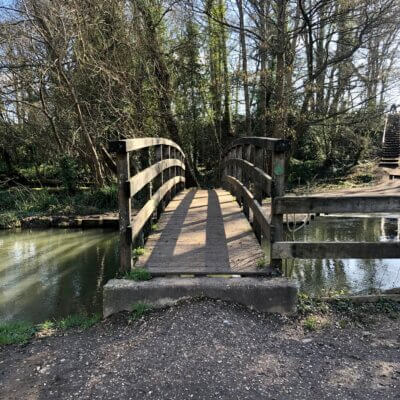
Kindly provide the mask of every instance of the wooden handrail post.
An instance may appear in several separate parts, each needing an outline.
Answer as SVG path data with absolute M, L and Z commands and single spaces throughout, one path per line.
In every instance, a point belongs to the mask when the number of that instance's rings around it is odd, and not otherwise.
M 263 199 L 263 194 L 264 190 L 263 189 L 262 182 L 258 174 L 254 174 L 255 193 L 254 195 L 255 199 L 261 206 Z M 262 148 L 256 147 L 254 149 L 254 165 L 262 170 L 264 162 L 263 158 L 264 152 Z M 262 233 L 261 226 L 259 222 L 253 214 L 253 229 L 258 240 L 260 244 L 262 240 Z
M 171 147 L 168 145 L 164 145 L 163 148 L 163 159 L 170 159 L 171 157 Z M 171 168 L 170 168 L 162 173 L 163 177 L 163 181 L 166 182 L 171 178 Z M 165 206 L 170 202 L 171 198 L 171 193 L 168 193 L 165 197 Z
M 155 161 L 158 162 L 163 160 L 163 145 L 160 145 L 156 147 L 155 152 Z M 165 207 L 165 203 L 163 199 L 159 205 L 157 209 L 157 219 L 159 218 Z M 163 173 L 162 171 L 157 179 L 157 190 L 163 185 L 164 181 Z
M 276 259 L 272 258 L 272 243 L 283 241 L 284 237 L 283 222 L 283 214 L 278 214 L 275 209 L 274 204 L 274 197 L 280 197 L 285 195 L 285 158 L 286 160 L 285 152 L 273 150 L 272 159 L 272 168 L 273 186 L 271 204 L 271 239 L 270 237 L 271 245 L 271 266 L 277 270 L 282 271 L 282 259 Z
M 132 268 L 132 238 L 131 229 L 127 228 L 131 225 L 132 216 L 131 215 L 131 200 L 126 191 L 126 183 L 130 177 L 130 170 L 129 153 L 127 152 L 117 154 L 118 187 L 119 215 L 119 234 L 120 238 L 119 243 L 120 272 L 124 273 L 128 271 Z
M 253 147 L 249 144 L 244 146 L 243 159 L 250 161 L 251 157 L 251 147 Z M 243 183 L 246 188 L 249 188 L 250 178 L 250 177 L 247 171 L 243 170 L 242 169 Z M 248 203 L 245 198 L 244 200 L 243 198 L 243 211 L 247 218 L 248 220 L 250 217 L 249 205 Z

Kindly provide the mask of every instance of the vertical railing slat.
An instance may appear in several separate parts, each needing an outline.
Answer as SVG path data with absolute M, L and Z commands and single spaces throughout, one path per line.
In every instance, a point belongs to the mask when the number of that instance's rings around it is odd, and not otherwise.
M 128 272 L 132 266 L 132 231 L 128 228 L 131 224 L 132 217 L 131 204 L 131 200 L 126 191 L 126 183 L 130 177 L 130 168 L 129 153 L 127 152 L 117 154 L 117 164 L 118 178 L 119 186 L 118 184 L 119 218 L 119 234 L 120 238 L 119 245 L 120 273 Z

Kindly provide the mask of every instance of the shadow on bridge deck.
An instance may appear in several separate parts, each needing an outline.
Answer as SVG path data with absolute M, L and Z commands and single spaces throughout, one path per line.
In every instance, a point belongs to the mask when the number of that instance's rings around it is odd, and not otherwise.
M 203 190 L 192 189 L 183 192 L 176 196 L 169 204 L 162 215 L 157 225 L 157 230 L 149 236 L 145 249 L 145 254 L 139 258 L 136 266 L 148 268 L 151 273 L 187 273 L 192 272 L 215 273 L 249 272 L 257 270 L 257 261 L 264 256 L 250 225 L 234 198 L 227 192 L 221 189 L 213 190 Z

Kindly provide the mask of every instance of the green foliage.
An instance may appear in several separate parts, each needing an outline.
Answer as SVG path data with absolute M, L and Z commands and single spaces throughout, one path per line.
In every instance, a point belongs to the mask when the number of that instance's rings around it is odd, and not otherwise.
M 133 249 L 133 257 L 136 259 L 141 256 L 145 254 L 145 248 L 143 247 L 135 247 L 137 248 Z
M 263 257 L 258 260 L 256 265 L 257 269 L 262 269 L 266 268 L 268 264 L 267 263 L 266 257 Z
M 318 319 L 314 316 L 309 316 L 303 320 L 303 326 L 305 330 L 310 331 L 316 331 L 318 328 L 319 322 L 318 324 Z
M 359 174 L 354 178 L 356 182 L 361 184 L 368 183 L 372 182 L 375 178 L 375 176 L 371 174 Z
M 13 323 L 5 324 L 0 325 L 0 345 L 21 344 L 25 343 L 33 336 L 36 331 L 35 327 L 32 324 L 21 322 L 17 323 Z
M 97 314 L 89 316 L 78 314 L 74 315 L 71 315 L 58 321 L 51 321 L 49 320 L 35 325 L 30 323 L 22 322 L 0 324 L 0 345 L 19 344 L 26 344 L 36 333 L 38 336 L 51 334 L 59 330 L 64 331 L 73 328 L 78 328 L 85 330 L 98 323 L 101 319 L 101 315 Z
M 158 224 L 154 223 L 156 224 L 152 224 L 151 227 L 151 231 L 157 231 L 158 229 Z
M 76 191 L 78 183 L 78 166 L 76 160 L 68 156 L 63 156 L 59 161 L 59 175 L 64 187 L 69 193 L 73 193 Z
M 0 345 L 13 344 L 22 343 L 26 343 L 35 332 L 34 326 L 30 324 L 21 322 L 22 323 L 15 323 L 0 325 Z
M 39 332 L 43 332 L 55 330 L 56 326 L 55 322 L 47 320 L 47 321 L 44 322 L 37 325 L 37 328 Z
M 138 302 L 133 305 L 131 314 L 132 320 L 137 320 L 139 319 L 150 312 L 152 309 L 152 307 L 148 304 L 142 302 Z
M 151 274 L 147 269 L 143 268 L 135 268 L 125 274 L 124 278 L 127 279 L 137 281 L 147 281 L 152 279 Z
M 0 225 L 5 224 L 13 225 L 19 218 L 34 215 L 51 215 L 62 214 L 66 215 L 75 214 L 91 214 L 118 209 L 117 200 L 117 187 L 114 185 L 97 189 L 83 189 L 72 194 L 64 190 L 52 189 L 32 189 L 24 187 L 19 187 L 0 192 Z
M 290 161 L 288 173 L 288 182 L 289 186 L 302 185 L 312 182 L 315 179 L 324 175 L 324 171 L 322 163 L 320 160 L 310 160 L 302 161 L 292 158 Z
M 4 213 L 0 213 L 0 229 L 9 228 L 14 228 L 19 227 L 20 223 L 19 224 L 19 219 L 15 212 L 2 212 Z
M 300 293 L 298 296 L 298 300 L 297 309 L 299 315 L 306 316 L 316 313 L 325 313 L 329 311 L 329 306 L 324 302 L 316 298 L 313 298 L 308 295 L 304 293 Z
M 101 316 L 99 314 L 95 314 L 91 316 L 88 316 L 80 314 L 74 314 L 76 315 L 71 315 L 57 322 L 57 327 L 62 330 L 68 330 L 66 329 L 76 328 L 87 329 L 99 322 L 101 320 Z

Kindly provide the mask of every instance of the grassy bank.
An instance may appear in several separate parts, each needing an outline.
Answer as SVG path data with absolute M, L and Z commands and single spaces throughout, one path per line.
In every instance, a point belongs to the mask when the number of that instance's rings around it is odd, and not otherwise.
M 110 186 L 98 189 L 79 189 L 73 193 L 63 189 L 47 188 L 42 188 L 34 189 L 20 186 L 6 190 L 0 191 L 0 228 L 9 228 L 19 226 L 20 220 L 26 217 L 33 216 L 58 215 L 87 215 L 117 210 L 117 190 L 116 186 Z
M 396 320 L 400 319 L 400 303 L 383 298 L 377 302 L 360 304 L 353 303 L 350 298 L 327 302 L 317 298 L 312 298 L 305 294 L 300 294 L 298 299 L 297 314 L 289 318 L 293 323 L 302 327 L 305 332 L 318 331 L 322 330 L 333 324 L 339 328 L 345 328 L 352 325 L 366 327 L 379 322 L 380 318 L 385 317 Z M 25 344 L 33 338 L 45 337 L 65 332 L 74 328 L 84 331 L 101 321 L 101 315 L 96 314 L 91 316 L 79 315 L 72 315 L 57 321 L 46 321 L 40 324 L 18 323 L 0 324 L 0 345 Z M 140 302 L 133 305 L 131 313 L 122 313 L 119 319 L 124 321 L 128 324 L 138 320 L 152 312 L 152 306 Z M 195 299 L 190 302 L 204 301 L 201 299 Z
M 339 171 L 333 172 L 328 170 L 321 163 L 315 162 L 303 162 L 292 158 L 288 170 L 287 189 L 299 194 L 306 193 L 318 192 L 342 189 L 373 186 L 385 176 L 385 171 L 378 167 L 378 161 L 366 161 L 353 167 L 345 173 Z
M 46 321 L 40 324 L 33 324 L 22 322 L 0 324 L 0 345 L 18 344 L 22 344 L 26 343 L 35 336 L 38 337 L 42 337 L 65 331 L 74 328 L 85 330 L 89 328 L 100 321 L 101 317 L 99 314 L 88 316 L 76 314 L 57 321 Z

